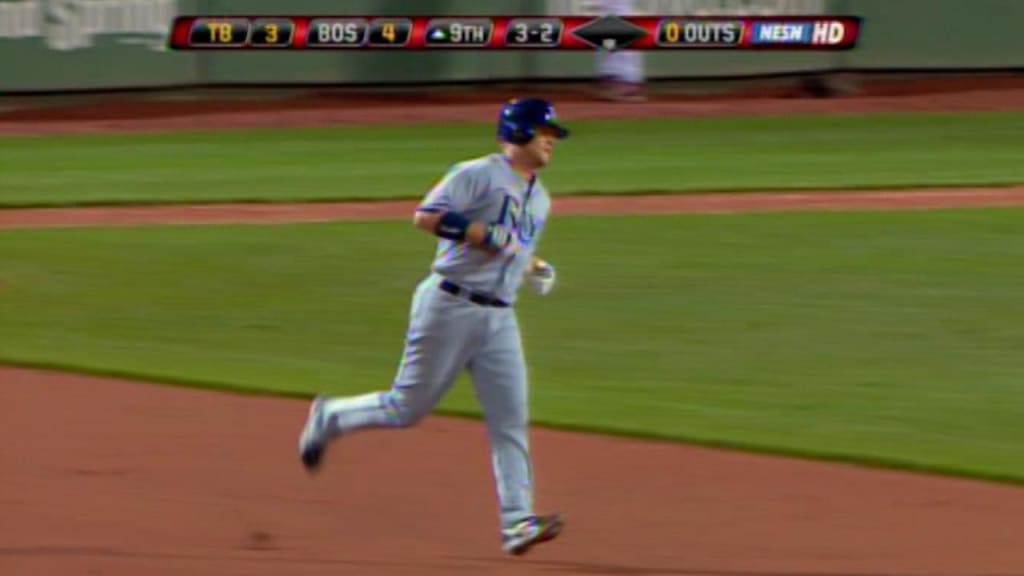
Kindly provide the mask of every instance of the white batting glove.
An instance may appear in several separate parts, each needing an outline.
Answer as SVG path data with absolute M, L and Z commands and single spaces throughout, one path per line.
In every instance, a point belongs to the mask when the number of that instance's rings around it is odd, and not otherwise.
M 527 274 L 527 281 L 531 289 L 537 294 L 543 296 L 548 294 L 553 288 L 555 284 L 556 275 L 554 267 L 546 261 L 541 260 L 537 260 Z

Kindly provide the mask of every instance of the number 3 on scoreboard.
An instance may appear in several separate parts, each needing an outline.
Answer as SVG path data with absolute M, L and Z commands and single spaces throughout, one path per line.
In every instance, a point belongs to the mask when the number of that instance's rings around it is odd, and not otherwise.
M 267 43 L 274 44 L 278 42 L 279 38 L 279 29 L 277 24 L 269 23 L 264 26 L 265 38 Z
M 268 48 L 278 48 L 287 49 L 291 43 L 294 30 L 294 25 L 291 20 L 280 18 L 273 19 L 260 19 L 253 22 L 250 43 L 253 47 Z
M 524 22 L 520 22 L 515 24 L 516 34 L 516 42 L 520 44 L 524 44 L 529 42 L 529 26 Z

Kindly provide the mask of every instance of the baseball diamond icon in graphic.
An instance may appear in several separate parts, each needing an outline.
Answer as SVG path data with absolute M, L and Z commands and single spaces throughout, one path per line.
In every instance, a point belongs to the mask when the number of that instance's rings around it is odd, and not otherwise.
M 644 29 L 616 16 L 605 16 L 594 20 L 575 29 L 572 33 L 575 37 L 587 43 L 596 48 L 602 48 L 609 50 L 625 48 L 634 42 L 645 37 L 648 33 Z

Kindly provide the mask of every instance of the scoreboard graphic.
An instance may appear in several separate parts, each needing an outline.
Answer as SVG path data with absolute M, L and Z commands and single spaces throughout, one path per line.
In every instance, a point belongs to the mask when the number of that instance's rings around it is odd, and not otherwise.
M 856 47 L 862 26 L 862 18 L 849 16 L 711 17 L 605 16 L 601 17 L 557 16 L 484 17 L 476 16 L 400 17 L 352 16 L 181 16 L 173 22 L 168 44 L 172 50 L 246 49 L 283 49 L 312 50 L 348 49 L 471 50 L 677 50 L 681 49 L 796 50 L 848 50 Z

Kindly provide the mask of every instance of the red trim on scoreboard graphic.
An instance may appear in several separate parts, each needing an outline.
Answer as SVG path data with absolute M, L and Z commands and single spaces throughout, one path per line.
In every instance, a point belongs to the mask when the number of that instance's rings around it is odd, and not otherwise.
M 184 50 L 190 48 L 189 43 L 189 33 L 196 17 L 179 17 L 174 20 L 172 30 L 169 39 L 169 44 L 172 49 Z
M 295 32 L 292 44 L 292 48 L 303 49 L 307 49 L 307 40 L 310 18 L 293 18 L 293 23 Z
M 175 50 L 210 49 L 250 49 L 249 43 L 220 45 L 216 42 L 192 43 L 192 30 L 197 21 L 227 20 L 237 22 L 271 18 L 290 20 L 295 31 L 287 48 L 310 50 L 337 47 L 321 43 L 311 46 L 306 42 L 312 20 L 320 18 L 338 20 L 361 19 L 369 23 L 376 19 L 412 21 L 412 28 L 408 42 L 401 46 L 375 45 L 348 46 L 357 50 L 533 50 L 592 51 L 603 48 L 577 36 L 573 33 L 601 18 L 592 16 L 505 16 L 501 17 L 469 15 L 407 16 L 320 15 L 296 16 L 268 15 L 204 16 L 180 16 L 174 20 L 168 41 L 169 47 Z M 617 50 L 672 51 L 711 49 L 768 50 L 847 50 L 856 47 L 863 24 L 859 17 L 819 15 L 801 16 L 622 16 L 622 21 L 644 33 L 627 45 L 614 45 Z M 511 23 L 518 20 L 561 21 L 561 33 L 558 41 L 549 45 L 539 43 L 507 44 L 506 39 Z M 466 22 L 468 28 L 482 21 L 490 22 L 490 38 L 483 43 L 465 42 L 465 38 L 475 39 L 475 34 L 465 35 L 462 45 L 452 39 L 446 44 L 436 38 L 427 42 L 428 25 L 435 20 L 458 21 Z M 708 29 L 721 28 L 722 21 L 732 23 L 732 28 L 740 27 L 738 37 L 726 43 Z M 677 23 L 671 38 L 679 38 L 676 42 L 659 41 L 660 27 L 665 20 Z

